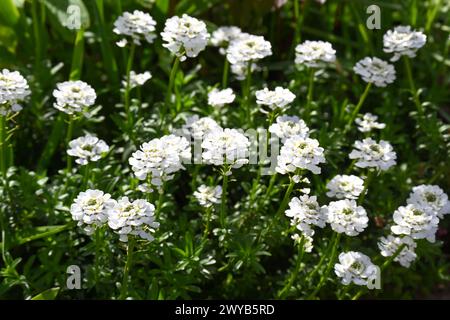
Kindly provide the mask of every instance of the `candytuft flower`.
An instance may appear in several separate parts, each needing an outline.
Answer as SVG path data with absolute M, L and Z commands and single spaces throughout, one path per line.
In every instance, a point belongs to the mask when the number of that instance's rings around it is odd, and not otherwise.
M 435 185 L 420 185 L 413 188 L 407 200 L 407 204 L 415 204 L 421 207 L 424 207 L 435 213 L 438 217 L 442 219 L 445 215 L 450 213 L 450 203 L 447 195 L 439 186 Z
M 267 88 L 262 89 L 264 90 L 259 90 L 255 93 L 257 101 L 256 100 L 257 104 L 264 105 L 268 106 L 271 110 L 283 109 L 288 105 L 293 102 L 296 96 L 288 89 L 280 87 L 276 87 L 275 90 L 270 90 Z
M 89 189 L 84 192 L 80 192 L 72 205 L 71 204 L 70 210 L 73 220 L 78 221 L 78 226 L 83 228 L 86 233 L 90 235 L 94 232 L 96 227 L 99 227 L 107 223 L 108 217 L 108 210 L 116 203 L 111 199 L 111 195 L 100 190 L 95 190 Z
M 295 49 L 296 56 L 295 59 L 295 64 L 301 65 L 303 64 L 307 66 L 316 68 L 321 67 L 327 64 L 335 62 L 336 57 L 335 55 L 336 51 L 332 47 L 331 43 L 322 41 L 311 41 L 307 40 L 307 41 L 297 45 Z
M 337 175 L 328 182 L 326 186 L 328 190 L 327 195 L 329 197 L 334 197 L 340 199 L 346 198 L 347 199 L 357 199 L 360 195 L 364 188 L 364 181 L 360 178 L 356 176 L 352 175 Z
M 186 119 L 186 123 L 183 127 L 183 130 L 187 131 L 192 138 L 197 139 L 203 139 L 204 136 L 210 132 L 221 129 L 220 125 L 214 120 L 212 118 L 206 117 L 199 118 L 197 114 Z
M 393 83 L 396 78 L 396 74 L 394 66 L 380 59 L 375 57 L 371 58 L 367 57 L 357 62 L 353 69 L 355 73 L 361 76 L 364 81 L 368 83 L 372 83 L 378 87 L 384 87 L 388 84 Z
M 161 34 L 162 38 L 166 43 L 162 45 L 178 57 L 182 61 L 186 60 L 186 57 L 196 57 L 199 53 L 205 49 L 210 36 L 206 28 L 206 24 L 202 21 L 185 14 L 183 14 L 181 18 L 177 16 L 172 17 L 166 20 L 164 30 Z
M 117 45 L 121 47 L 125 46 L 128 42 L 127 37 L 131 38 L 134 44 L 141 45 L 141 41 L 144 40 L 152 44 L 156 36 L 155 30 L 156 22 L 149 14 L 138 10 L 136 10 L 132 13 L 128 12 L 124 12 L 121 16 L 118 17 L 114 23 L 114 27 L 113 32 L 119 35 L 126 36 L 120 40 Z
M 152 235 L 159 226 L 159 222 L 155 222 L 155 217 L 154 213 L 155 209 L 154 205 L 142 199 L 131 201 L 127 197 L 123 197 L 114 203 L 114 204 L 108 211 L 108 224 L 120 237 L 120 241 L 127 242 L 130 235 L 136 236 L 149 241 L 155 240 Z
M 130 79 L 129 88 L 132 89 L 136 87 L 144 85 L 148 80 L 152 78 L 151 72 L 147 71 L 143 72 L 145 73 L 139 73 L 139 74 L 134 71 L 130 71 Z M 127 79 L 126 79 L 122 81 L 122 83 L 123 87 L 127 88 Z
M 309 135 L 309 129 L 304 121 L 296 116 L 285 116 L 281 116 L 277 117 L 276 122 L 269 127 L 269 132 L 275 135 L 281 139 L 283 143 L 289 138 L 293 136 L 299 136 L 306 139 Z
M 222 26 L 213 32 L 210 41 L 211 45 L 216 47 L 220 47 L 219 51 L 221 55 L 226 55 L 226 49 L 232 41 L 236 40 L 243 36 L 245 36 L 248 34 L 243 33 L 239 27 L 233 26 Z
M 217 108 L 222 107 L 226 104 L 230 104 L 234 101 L 236 96 L 231 88 L 227 88 L 222 90 L 214 89 L 208 94 L 208 104 L 212 106 Z
M 289 203 L 289 208 L 285 212 L 286 216 L 291 218 L 291 224 L 296 226 L 297 229 L 301 231 L 303 235 L 312 236 L 314 235 L 314 231 L 311 226 L 317 226 L 321 228 L 325 227 L 326 221 L 326 217 L 320 207 L 317 201 L 317 196 L 312 196 L 304 195 L 299 198 L 293 197 Z
M 303 242 L 304 252 L 310 253 L 311 251 L 312 253 L 313 245 L 313 238 L 310 236 L 304 234 L 300 234 L 296 233 L 291 236 L 292 241 L 293 239 L 295 244 L 300 244 L 303 236 Z
M 355 119 L 355 122 L 358 126 L 358 130 L 361 132 L 369 132 L 373 130 L 374 129 L 382 129 L 386 127 L 387 126 L 383 123 L 379 123 L 377 122 L 378 118 L 379 117 L 370 113 L 365 113 L 362 117 Z
M 439 222 L 439 218 L 428 208 L 416 205 L 417 204 L 409 204 L 406 206 L 401 206 L 394 212 L 393 217 L 395 224 L 391 228 L 392 232 L 397 235 L 407 235 L 415 239 L 426 239 L 430 242 L 435 243 L 435 236 Z
M 105 154 L 109 152 L 109 147 L 106 142 L 94 136 L 87 134 L 87 135 L 80 137 L 69 142 L 69 149 L 67 150 L 67 154 L 78 158 L 74 161 L 81 165 L 86 165 L 90 162 L 95 162 L 102 158 Z
M 415 252 L 417 245 L 412 238 L 408 236 L 400 237 L 395 237 L 391 235 L 387 237 L 381 237 L 378 243 L 378 246 L 382 255 L 385 257 L 389 257 L 395 254 L 401 245 L 406 245 L 394 259 L 394 261 L 398 262 L 404 267 L 409 268 L 411 263 L 415 260 L 417 256 Z
M 368 284 L 368 280 L 376 276 L 378 268 L 374 265 L 369 257 L 359 252 L 351 251 L 347 252 L 342 252 L 339 256 L 339 263 L 335 263 L 334 270 L 336 275 L 341 278 L 342 284 L 347 285 L 351 283 L 362 286 L 366 286 Z
M 349 236 L 355 236 L 362 232 L 368 225 L 368 219 L 366 210 L 361 206 L 357 205 L 356 201 L 346 199 L 342 200 L 331 202 L 327 206 L 323 206 L 322 209 L 323 214 L 327 217 L 327 221 L 331 226 L 334 231 L 338 233 L 344 233 Z
M 371 138 L 367 138 L 360 141 L 356 141 L 354 144 L 355 149 L 349 154 L 349 159 L 357 159 L 356 166 L 361 168 L 372 167 L 382 171 L 388 170 L 391 167 L 396 164 L 396 154 L 391 145 L 387 142 L 382 140 L 378 143 Z
M 7 69 L 3 69 L 0 73 L 0 115 L 4 116 L 11 112 L 19 112 L 23 108 L 18 103 L 26 98 L 30 93 L 29 86 L 26 79 L 17 71 L 12 72 Z
M 249 34 L 245 34 L 240 36 L 239 38 L 231 42 L 227 50 L 227 57 L 228 61 L 232 64 L 250 62 L 250 61 L 254 62 L 272 54 L 271 46 L 270 42 L 266 41 L 263 36 L 258 36 Z
M 57 109 L 70 115 L 83 112 L 86 107 L 92 106 L 95 102 L 97 96 L 95 90 L 91 86 L 84 82 L 79 80 L 77 81 L 68 81 L 57 84 L 57 88 L 53 92 L 53 96 L 57 99 L 53 106 Z
M 397 26 L 392 30 L 388 30 L 383 37 L 383 51 L 389 53 L 393 53 L 394 55 L 391 59 L 391 61 L 395 61 L 399 60 L 401 56 L 405 55 L 411 58 L 415 57 L 418 49 L 425 45 L 427 39 L 426 35 L 419 31 L 411 30 L 411 26 Z
M 216 204 L 220 203 L 221 199 L 222 191 L 222 187 L 220 186 L 213 187 L 204 185 L 202 185 L 198 187 L 198 189 L 193 194 L 201 206 L 208 208 L 215 204 Z

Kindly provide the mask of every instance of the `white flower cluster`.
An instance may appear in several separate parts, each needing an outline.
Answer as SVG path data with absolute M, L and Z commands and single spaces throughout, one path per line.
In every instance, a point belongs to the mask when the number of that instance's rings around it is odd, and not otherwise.
M 357 199 L 360 195 L 364 188 L 364 180 L 356 176 L 352 175 L 337 175 L 328 182 L 326 186 L 329 191 L 325 194 L 329 197 L 334 197 L 340 199 L 346 198 L 347 199 Z
M 417 245 L 411 237 L 407 236 L 401 237 L 397 237 L 390 235 L 387 237 L 381 237 L 378 243 L 379 248 L 382 256 L 389 257 L 395 254 L 402 245 L 405 245 L 403 249 L 398 254 L 394 259 L 394 261 L 398 262 L 404 267 L 409 268 L 411 264 L 416 258 L 417 256 L 415 252 Z
M 306 124 L 303 120 L 296 116 L 290 116 L 284 115 L 286 116 L 281 116 L 277 117 L 276 122 L 269 127 L 269 132 L 275 135 L 281 139 L 283 143 L 289 138 L 293 136 L 299 136 L 306 139 L 309 135 L 309 129 Z
M 383 171 L 387 170 L 391 167 L 396 164 L 396 154 L 391 144 L 387 142 L 382 140 L 378 143 L 371 138 L 367 138 L 360 141 L 356 141 L 354 145 L 355 149 L 349 154 L 349 159 L 357 159 L 356 166 L 362 168 L 373 167 L 379 170 Z
M 254 62 L 272 54 L 271 44 L 267 41 L 262 36 L 258 36 L 249 34 L 242 34 L 238 38 L 231 42 L 227 50 L 227 57 L 228 61 L 232 64 L 241 63 L 246 63 L 252 61 Z
M 225 164 L 229 165 L 233 168 L 238 168 L 248 163 L 248 158 L 250 142 L 246 136 L 235 129 L 224 128 L 226 129 L 221 128 L 207 133 L 201 145 L 203 149 L 202 158 L 206 163 L 218 166 Z
M 288 89 L 280 87 L 276 87 L 275 90 L 270 90 L 267 88 L 262 89 L 264 90 L 259 90 L 255 93 L 257 101 L 256 102 L 260 105 L 264 105 L 268 106 L 272 110 L 283 109 L 287 107 L 291 103 L 292 103 L 296 96 Z
M 428 208 L 416 205 L 417 204 L 409 204 L 406 206 L 401 206 L 393 213 L 393 219 L 395 224 L 391 228 L 392 232 L 397 235 L 407 235 L 415 239 L 426 239 L 430 242 L 435 243 L 435 235 L 438 227 L 439 219 L 435 213 Z
M 152 44 L 156 36 L 155 31 L 156 21 L 147 13 L 137 10 L 132 13 L 128 12 L 124 12 L 122 15 L 118 17 L 114 23 L 114 27 L 113 32 L 119 35 L 131 37 L 132 42 L 137 45 L 141 45 L 141 41 L 144 40 Z M 121 47 L 125 46 L 129 41 L 125 38 L 116 43 Z
M 139 236 L 140 238 L 151 241 L 155 238 L 151 234 L 159 227 L 159 223 L 155 221 L 155 217 L 154 213 L 155 209 L 154 205 L 142 199 L 131 201 L 127 197 L 123 197 L 116 201 L 115 201 L 114 205 L 108 212 L 108 224 L 120 237 L 120 241 L 127 242 L 129 235 Z
M 419 31 L 411 30 L 411 26 L 397 26 L 392 30 L 388 30 L 383 37 L 383 47 L 384 52 L 395 54 L 391 59 L 391 61 L 395 61 L 399 60 L 401 56 L 415 57 L 418 49 L 425 45 L 427 39 L 426 35 Z
M 178 57 L 182 61 L 186 60 L 186 57 L 196 57 L 199 53 L 205 49 L 210 36 L 206 28 L 206 24 L 202 21 L 183 13 L 182 17 L 175 16 L 166 20 L 164 30 L 161 34 L 162 38 L 166 43 L 162 45 Z
M 186 138 L 173 135 L 167 135 L 160 138 L 156 138 L 141 145 L 139 150 L 133 153 L 129 160 L 128 160 L 136 177 L 140 180 L 147 180 L 152 185 L 159 187 L 165 182 L 172 179 L 174 173 L 184 168 L 183 163 L 182 165 L 183 160 L 190 159 L 191 155 L 190 150 L 190 143 Z
M 212 118 L 206 117 L 199 118 L 198 114 L 193 116 L 186 118 L 186 124 L 182 126 L 183 131 L 187 132 L 192 138 L 197 139 L 203 139 L 204 136 L 210 132 L 221 129 L 220 125 L 214 120 Z
M 231 65 L 231 71 L 236 79 L 240 81 L 245 79 L 247 75 L 248 69 L 248 65 L 245 63 L 236 63 Z M 251 63 L 250 66 L 250 73 L 252 73 L 255 71 L 260 71 L 260 69 L 256 63 Z
M 336 275 L 341 278 L 342 284 L 347 285 L 351 283 L 362 286 L 366 286 L 369 280 L 377 276 L 377 266 L 373 264 L 370 258 L 366 255 L 359 252 L 350 251 L 348 252 L 342 252 L 339 256 L 339 263 L 335 263 L 334 270 Z
M 22 106 L 17 103 L 18 102 L 25 99 L 30 93 L 28 84 L 26 79 L 17 71 L 12 72 L 7 69 L 3 69 L 0 73 L 0 115 L 6 115 L 10 112 L 18 112 L 22 110 Z
M 213 187 L 211 186 L 202 185 L 198 187 L 198 189 L 193 194 L 201 206 L 208 208 L 212 206 L 221 202 L 222 191 L 222 187 L 220 186 Z
M 444 218 L 444 215 L 450 213 L 450 203 L 447 195 L 439 186 L 433 185 L 420 185 L 414 187 L 407 200 L 407 204 L 414 204 L 423 207 L 437 215 L 440 219 Z
M 327 221 L 331 226 L 334 231 L 338 233 L 344 233 L 349 236 L 355 236 L 362 232 L 368 225 L 368 221 L 369 221 L 366 210 L 361 206 L 357 205 L 356 201 L 352 200 L 346 199 L 342 200 L 331 202 L 326 206 L 322 207 L 323 214 L 327 217 Z
M 313 238 L 304 234 L 300 235 L 296 233 L 292 235 L 291 238 L 296 244 L 300 244 L 303 237 L 303 243 L 304 251 L 308 253 L 312 252 L 313 246 Z
M 220 47 L 219 51 L 221 55 L 226 55 L 226 49 L 231 42 L 236 40 L 245 35 L 239 27 L 233 26 L 222 26 L 213 32 L 210 41 L 211 45 L 216 47 Z
M 371 58 L 367 57 L 357 62 L 353 69 L 355 73 L 361 76 L 364 81 L 368 83 L 372 83 L 378 87 L 384 87 L 388 84 L 393 83 L 396 78 L 396 72 L 394 66 L 380 59 L 375 57 Z
M 302 234 L 310 237 L 314 235 L 314 231 L 311 226 L 317 226 L 321 228 L 325 227 L 326 223 L 326 217 L 320 207 L 317 201 L 317 196 L 312 196 L 304 195 L 299 198 L 293 197 L 289 203 L 289 208 L 285 212 L 286 216 L 291 218 L 291 224 L 296 226 L 296 228 L 302 232 Z
M 91 86 L 84 82 L 79 80 L 77 81 L 68 81 L 57 84 L 57 88 L 53 92 L 53 96 L 57 99 L 53 106 L 57 109 L 70 115 L 81 112 L 87 107 L 92 106 L 95 102 L 97 96 L 95 90 Z
M 129 88 L 131 89 L 144 85 L 148 80 L 152 78 L 151 72 L 147 71 L 143 73 L 137 73 L 134 71 L 130 71 Z M 122 81 L 122 84 L 125 89 L 127 86 L 127 79 L 126 79 Z
M 297 45 L 295 49 L 296 56 L 295 59 L 295 64 L 302 65 L 304 64 L 308 67 L 312 67 L 316 68 L 321 67 L 327 64 L 335 62 L 336 57 L 335 55 L 336 51 L 332 47 L 331 43 L 322 41 L 311 41 L 307 40 L 307 41 Z
M 94 162 L 100 160 L 105 154 L 109 152 L 109 147 L 106 142 L 102 140 L 97 137 L 87 134 L 69 142 L 69 149 L 67 150 L 67 154 L 78 158 L 74 161 L 81 165 L 86 165 L 90 162 Z
M 373 130 L 374 129 L 382 129 L 386 127 L 387 126 L 383 123 L 379 123 L 377 122 L 378 118 L 379 117 L 370 113 L 366 113 L 361 117 L 355 119 L 355 122 L 358 126 L 358 130 L 361 132 L 369 132 Z
M 71 205 L 70 210 L 73 220 L 78 221 L 78 226 L 82 227 L 85 232 L 90 236 L 95 230 L 95 228 L 104 225 L 108 220 L 108 210 L 114 206 L 114 200 L 111 199 L 111 195 L 100 190 L 95 190 L 89 189 L 84 192 L 79 193 L 73 204 Z
M 234 101 L 236 96 L 231 88 L 221 90 L 215 89 L 208 93 L 208 104 L 214 107 L 218 108 L 222 107 L 226 104 L 230 104 Z
M 326 162 L 323 154 L 324 150 L 316 139 L 304 138 L 300 136 L 289 137 L 281 148 L 280 153 L 277 158 L 277 164 L 276 171 L 282 174 L 286 174 L 290 172 L 294 172 L 298 169 L 306 169 L 315 174 L 320 174 L 321 170 L 318 164 Z

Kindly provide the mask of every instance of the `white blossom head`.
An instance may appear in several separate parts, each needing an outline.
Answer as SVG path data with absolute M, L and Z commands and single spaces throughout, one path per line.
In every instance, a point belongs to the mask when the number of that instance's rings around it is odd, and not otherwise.
M 418 49 L 425 45 L 427 39 L 426 35 L 419 31 L 411 30 L 411 26 L 397 26 L 392 30 L 388 30 L 383 37 L 383 47 L 384 52 L 390 53 L 394 54 L 390 61 L 395 61 L 399 60 L 401 56 L 415 57 Z
M 298 245 L 303 241 L 303 244 L 304 252 L 310 253 L 311 251 L 312 253 L 313 245 L 313 239 L 312 237 L 305 234 L 300 234 L 296 233 L 291 236 L 292 241 L 293 239 L 294 241 L 294 243 Z
M 318 140 L 309 138 L 304 138 L 300 136 L 292 136 L 286 140 L 284 144 L 281 148 L 280 153 L 277 158 L 277 164 L 276 171 L 282 174 L 292 173 L 298 171 L 298 169 L 305 169 L 310 171 L 315 174 L 321 174 L 321 169 L 318 165 L 325 162 L 324 154 L 324 149 L 319 146 Z
M 355 123 L 356 123 L 360 132 L 370 132 L 374 129 L 382 129 L 386 127 L 387 126 L 383 123 L 379 123 L 377 122 L 378 118 L 379 117 L 370 113 L 367 113 L 363 115 L 362 116 L 355 119 Z
M 189 135 L 195 139 L 203 139 L 204 136 L 210 132 L 217 130 L 221 128 L 219 124 L 214 120 L 212 118 L 206 117 L 199 118 L 198 114 L 187 118 L 185 125 L 183 125 L 182 129 L 190 134 Z
M 162 45 L 165 47 L 182 61 L 186 60 L 186 57 L 197 57 L 199 53 L 205 49 L 210 36 L 206 28 L 206 24 L 202 21 L 183 13 L 182 17 L 175 16 L 166 20 L 164 31 L 161 33 L 162 39 L 166 42 Z
M 152 44 L 156 36 L 155 30 L 156 22 L 149 14 L 138 10 L 136 10 L 132 13 L 128 12 L 124 12 L 121 16 L 118 17 L 114 23 L 114 27 L 113 32 L 121 36 L 124 36 L 121 41 L 117 42 L 117 45 L 121 47 L 125 46 L 128 42 L 127 37 L 129 37 L 132 42 L 137 45 L 141 45 L 141 41 L 145 40 L 145 41 Z
M 414 187 L 407 200 L 407 204 L 415 204 L 419 206 L 427 208 L 431 211 L 435 213 L 438 217 L 442 219 L 445 215 L 450 213 L 450 203 L 447 195 L 439 186 L 435 185 L 420 185 Z
M 235 99 L 236 96 L 231 88 L 228 88 L 221 90 L 215 88 L 212 91 L 208 93 L 208 104 L 214 107 L 219 108 L 224 106 L 224 105 L 232 103 Z
M 396 78 L 396 72 L 394 66 L 376 57 L 371 58 L 367 57 L 357 62 L 353 69 L 355 73 L 361 76 L 364 81 L 368 83 L 372 83 L 378 87 L 384 87 L 388 84 L 393 83 Z
M 73 220 L 78 221 L 78 226 L 83 228 L 86 233 L 90 236 L 95 230 L 95 228 L 102 226 L 108 221 L 108 211 L 114 204 L 114 200 L 111 199 L 111 195 L 100 190 L 95 190 L 89 189 L 84 192 L 80 192 L 74 201 L 70 208 L 71 215 Z
M 322 207 L 323 214 L 327 217 L 327 221 L 335 232 L 340 233 L 344 233 L 349 236 L 356 236 L 363 231 L 368 225 L 368 221 L 369 221 L 366 210 L 362 206 L 358 206 L 355 200 L 344 199 L 342 200 L 331 202 L 326 206 Z
M 380 250 L 382 256 L 389 257 L 395 254 L 402 245 L 404 245 L 404 247 L 400 252 L 394 259 L 394 261 L 398 262 L 404 267 L 409 268 L 411 264 L 416 258 L 417 256 L 415 252 L 417 245 L 411 237 L 407 236 L 401 237 L 397 237 L 390 235 L 387 237 L 382 237 L 379 239 L 378 246 Z
M 327 183 L 326 187 L 329 192 L 326 193 L 328 197 L 334 197 L 340 199 L 357 199 L 360 195 L 364 188 L 364 180 L 357 176 L 351 175 L 336 175 Z
M 378 269 L 376 265 L 374 265 L 369 257 L 359 252 L 351 251 L 347 252 L 342 252 L 339 256 L 339 263 L 336 263 L 334 267 L 335 274 L 341 279 L 342 284 L 347 285 L 351 283 L 362 286 L 366 286 L 371 279 L 376 277 Z
M 254 62 L 264 58 L 272 54 L 272 50 L 270 42 L 266 41 L 263 36 L 258 36 L 249 34 L 245 34 L 245 36 L 241 36 L 237 39 L 231 42 L 227 50 L 227 59 L 231 64 L 242 63 Z
M 354 148 L 349 155 L 349 159 L 355 159 L 357 160 L 355 164 L 357 167 L 364 168 L 368 168 L 372 167 L 378 170 L 383 171 L 387 170 L 391 167 L 396 164 L 396 160 L 397 156 L 390 143 L 386 141 L 382 140 L 379 143 L 370 138 L 366 138 L 361 141 L 355 141 Z
M 239 27 L 233 26 L 222 26 L 215 30 L 212 34 L 210 41 L 211 45 L 215 47 L 220 47 L 219 51 L 222 55 L 226 55 L 226 49 L 232 41 L 238 40 L 241 36 L 246 35 Z
M 311 41 L 307 40 L 307 41 L 297 45 L 295 49 L 296 56 L 295 59 L 295 64 L 300 65 L 306 65 L 307 67 L 311 67 L 318 68 L 334 62 L 336 58 L 335 54 L 336 52 L 332 47 L 331 43 L 323 41 Z
M 69 142 L 69 148 L 67 151 L 67 155 L 78 158 L 74 161 L 81 165 L 86 165 L 90 162 L 95 162 L 99 160 L 108 153 L 110 149 L 106 142 L 102 140 L 97 137 L 87 134 Z
M 17 103 L 26 98 L 30 93 L 29 86 L 27 80 L 17 71 L 12 72 L 7 69 L 3 69 L 0 73 L 0 115 L 4 116 L 11 112 L 19 112 L 23 107 Z
M 97 97 L 94 89 L 88 84 L 82 81 L 68 81 L 57 84 L 57 88 L 53 92 L 53 96 L 57 99 L 53 106 L 57 109 L 61 111 L 70 115 L 77 113 L 81 113 L 88 107 L 93 105 Z
M 151 79 L 152 77 L 151 73 L 148 71 L 143 72 L 145 73 L 137 73 L 134 71 L 130 71 L 129 88 L 131 89 L 144 85 L 147 81 Z M 123 87 L 126 88 L 127 86 L 127 81 L 126 76 L 125 78 L 122 82 Z
M 205 137 L 201 145 L 203 149 L 202 158 L 206 163 L 218 166 L 226 164 L 234 168 L 238 168 L 248 163 L 248 158 L 250 142 L 246 136 L 235 129 L 223 128 L 208 132 Z
M 191 155 L 190 150 L 190 143 L 186 138 L 173 135 L 167 135 L 160 138 L 156 138 L 148 142 L 142 144 L 138 150 L 132 154 L 128 161 L 136 177 L 140 180 L 145 180 L 150 184 L 158 187 L 162 186 L 163 182 L 173 179 L 173 174 L 184 168 L 183 163 L 184 160 L 190 159 Z
M 321 228 L 325 227 L 326 221 L 326 217 L 323 213 L 317 201 L 317 197 L 315 196 L 302 195 L 301 198 L 293 197 L 289 203 L 289 209 L 286 210 L 285 213 L 287 217 L 291 218 L 291 224 L 296 226 L 296 228 L 302 232 L 302 234 L 309 236 L 314 236 L 314 231 L 311 226 L 317 226 Z
M 250 70 L 247 69 L 249 68 L 248 64 L 244 62 L 236 62 L 238 63 L 231 64 L 231 71 L 235 78 L 240 81 L 241 81 L 247 78 L 248 72 L 252 73 L 255 71 L 260 71 L 260 69 L 256 63 L 251 63 L 250 66 Z
M 269 127 L 269 132 L 270 132 L 282 140 L 283 143 L 289 138 L 293 136 L 299 136 L 305 138 L 309 137 L 309 129 L 306 124 L 303 120 L 296 116 L 289 116 L 286 115 L 282 116 L 278 116 L 275 123 Z
M 108 224 L 120 237 L 120 241 L 125 242 L 129 241 L 129 236 L 135 236 L 150 241 L 155 240 L 152 235 L 159 226 L 159 222 L 155 222 L 155 209 L 154 205 L 142 199 L 131 201 L 127 197 L 123 197 L 114 203 L 114 204 L 108 211 Z
M 426 239 L 430 242 L 435 243 L 435 235 L 438 227 L 439 219 L 436 214 L 429 210 L 429 208 L 419 206 L 415 204 L 409 204 L 406 206 L 401 206 L 393 213 L 393 219 L 395 224 L 391 228 L 392 233 L 399 235 L 407 235 L 415 239 Z
M 267 88 L 262 89 L 264 90 L 259 90 L 255 93 L 257 101 L 256 100 L 257 104 L 267 106 L 270 110 L 285 109 L 291 103 L 292 103 L 296 96 L 288 89 L 283 88 L 278 86 L 274 90 L 270 90 Z
M 201 206 L 208 208 L 214 205 L 215 204 L 219 204 L 221 200 L 222 191 L 222 187 L 220 186 L 215 186 L 217 187 L 202 185 L 198 187 L 198 188 L 193 194 Z

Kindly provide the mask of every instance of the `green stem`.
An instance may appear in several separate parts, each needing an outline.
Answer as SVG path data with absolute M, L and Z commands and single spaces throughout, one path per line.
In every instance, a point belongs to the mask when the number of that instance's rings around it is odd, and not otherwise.
M 227 59 L 225 55 L 224 65 L 223 68 L 222 83 L 222 87 L 223 89 L 227 88 L 228 83 L 228 79 L 229 69 L 230 68 L 228 59 Z
M 133 129 L 133 117 L 130 110 L 130 74 L 131 72 L 134 59 L 135 51 L 135 45 L 133 42 L 130 47 L 130 50 L 128 56 L 126 70 L 126 85 L 124 93 L 124 104 L 127 117 L 127 126 L 130 131 L 130 133 Z
M 265 203 L 269 198 L 274 186 L 276 180 L 277 174 L 278 173 L 274 173 L 271 177 L 268 188 L 267 189 L 265 195 L 263 199 L 263 203 Z
M 369 171 L 366 178 L 364 182 L 364 187 L 359 197 L 358 202 L 359 205 L 362 205 L 364 201 L 368 188 L 375 174 L 375 171 Z
M 311 104 L 313 95 L 314 79 L 315 69 L 313 68 L 310 69 L 309 80 L 308 89 L 306 107 L 306 120 L 308 120 L 310 119 L 311 111 Z
M 163 190 L 160 190 L 158 198 L 157 206 L 156 207 L 155 216 L 156 220 L 159 220 L 160 216 L 160 214 L 162 206 L 164 199 L 164 194 Z
M 247 115 L 247 119 L 251 125 L 252 123 L 252 114 L 250 106 L 250 91 L 252 79 L 251 69 L 252 63 L 252 61 L 249 61 L 247 67 L 247 74 L 245 84 L 245 90 L 244 94 L 245 108 Z
M 424 114 L 424 111 L 417 92 L 416 88 L 412 74 L 410 60 L 408 57 L 404 56 L 403 58 L 407 75 L 408 80 L 410 87 L 411 92 L 412 90 L 413 100 L 414 102 L 418 111 L 419 117 L 421 120 Z
M 6 116 L 0 115 L 0 170 L 3 177 L 6 181 L 7 164 L 7 162 L 6 135 L 7 135 Z
M 125 299 L 128 293 L 128 280 L 129 274 L 132 264 L 132 258 L 134 246 L 134 241 L 136 240 L 132 237 L 134 236 L 129 236 L 128 241 L 127 256 L 126 265 L 125 263 L 123 278 L 120 293 L 119 299 Z
M 298 246 L 298 251 L 295 268 L 292 271 L 288 282 L 278 294 L 278 299 L 284 299 L 288 293 L 288 290 L 291 288 L 295 281 L 300 271 L 301 262 L 303 258 L 304 252 L 304 245 L 305 239 L 302 235 L 299 243 Z
M 227 173 L 228 169 L 224 167 L 223 170 L 224 171 L 222 177 L 222 189 L 221 202 L 220 219 L 220 223 L 222 228 L 225 228 L 226 226 L 227 203 L 227 195 L 228 181 L 228 177 Z
M 312 280 L 315 274 L 320 270 L 322 266 L 325 261 L 326 257 L 328 257 L 333 247 L 334 241 L 335 243 L 335 238 L 337 237 L 337 233 L 335 232 L 333 232 L 333 234 L 331 238 L 328 246 L 325 252 L 326 253 L 323 253 L 319 261 L 319 262 L 313 270 L 308 274 L 306 278 L 309 280 Z
M 91 163 L 87 163 L 84 167 L 84 172 L 83 181 L 82 183 L 83 189 L 87 189 L 88 185 L 90 170 Z
M 366 87 L 362 95 L 359 100 L 358 104 L 357 105 L 353 111 L 349 120 L 346 127 L 344 132 L 347 132 L 350 128 L 355 119 L 365 100 L 369 92 L 372 85 L 373 84 L 369 82 L 366 86 Z
M 72 138 L 74 124 L 74 120 L 73 116 L 69 115 L 68 127 L 67 129 L 65 141 L 66 143 L 66 147 L 67 149 Z M 66 161 L 67 172 L 71 172 L 72 166 L 72 160 L 71 156 L 67 155 Z
M 206 209 L 206 218 L 205 229 L 203 235 L 203 241 L 204 239 L 205 241 L 209 234 L 210 225 L 211 215 L 212 217 L 213 206 L 211 206 Z
M 101 251 L 101 244 L 102 238 L 101 240 L 102 234 L 102 229 L 101 227 L 97 227 L 95 231 L 95 269 L 95 286 L 98 290 L 99 276 L 100 272 L 99 263 L 99 258 Z

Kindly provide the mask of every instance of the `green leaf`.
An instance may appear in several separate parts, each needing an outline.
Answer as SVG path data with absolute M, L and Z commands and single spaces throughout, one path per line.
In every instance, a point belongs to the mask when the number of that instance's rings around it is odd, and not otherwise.
M 54 287 L 56 288 L 53 288 L 46 290 L 31 298 L 31 300 L 54 300 L 58 294 L 60 289 L 59 287 Z
M 0 24 L 8 26 L 14 26 L 17 24 L 20 15 L 18 10 L 13 2 L 13 0 L 2 0 L 1 2 L 0 15 Z

